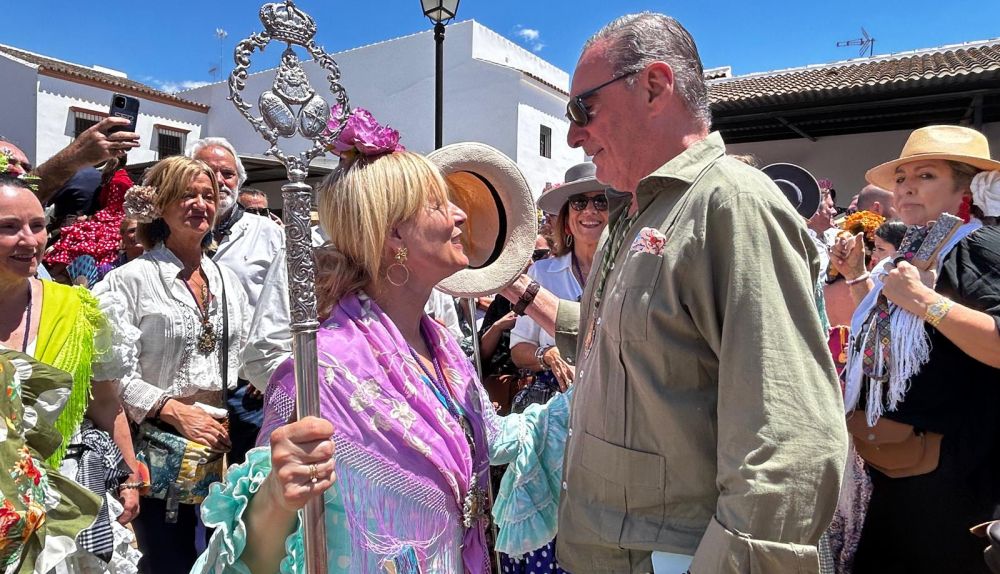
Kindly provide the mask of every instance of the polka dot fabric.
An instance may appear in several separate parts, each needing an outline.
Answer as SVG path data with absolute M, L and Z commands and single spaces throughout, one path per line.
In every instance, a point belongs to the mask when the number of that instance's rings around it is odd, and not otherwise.
M 500 556 L 501 574 L 568 574 L 559 567 L 555 555 L 555 539 L 543 547 L 518 558 L 513 558 L 501 553 Z
M 125 170 L 118 170 L 109 182 L 100 190 L 99 201 L 104 207 L 87 220 L 62 228 L 60 238 L 45 257 L 46 264 L 59 263 L 68 264 L 81 255 L 89 255 L 95 259 L 98 265 L 112 264 L 118 256 L 121 239 L 120 226 L 124 216 L 123 206 L 125 192 L 134 184 Z

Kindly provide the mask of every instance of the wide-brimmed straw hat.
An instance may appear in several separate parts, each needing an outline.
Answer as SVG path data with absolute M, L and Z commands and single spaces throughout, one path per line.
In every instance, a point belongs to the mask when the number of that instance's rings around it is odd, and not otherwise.
M 554 185 L 542 193 L 537 202 L 538 208 L 550 214 L 557 215 L 569 198 L 578 194 L 605 190 L 606 186 L 597 181 L 595 164 L 591 162 L 584 162 L 573 166 L 566 171 L 563 183 Z
M 471 265 L 440 282 L 437 288 L 455 297 L 476 297 L 497 292 L 517 278 L 531 260 L 537 233 L 537 222 L 533 198 L 524 175 L 513 161 L 497 149 L 481 143 L 468 142 L 448 145 L 429 154 L 428 158 L 442 170 L 451 187 L 452 201 L 466 213 L 467 219 L 462 228 L 461 240 Z
M 895 188 L 896 170 L 900 165 L 920 160 L 950 160 L 968 164 L 980 169 L 989 171 L 1000 170 L 1000 162 L 991 159 L 988 142 L 984 135 L 974 129 L 949 125 L 936 125 L 917 129 L 910 134 L 898 159 L 887 162 L 870 169 L 866 174 L 866 181 L 881 188 L 891 190 Z
M 819 184 L 812 174 L 805 169 L 794 164 L 784 163 L 776 163 L 763 167 L 762 171 L 769 176 L 788 199 L 800 215 L 807 219 L 811 218 L 817 211 L 821 197 L 821 189 Z

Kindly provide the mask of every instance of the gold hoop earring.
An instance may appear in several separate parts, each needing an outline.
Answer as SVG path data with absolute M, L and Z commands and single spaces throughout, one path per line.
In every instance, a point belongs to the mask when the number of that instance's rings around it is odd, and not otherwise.
M 397 249 L 394 256 L 395 262 L 386 269 L 386 279 L 393 285 L 397 287 L 401 287 L 407 283 L 409 279 L 409 270 L 405 265 L 408 255 L 408 251 L 406 247 L 402 247 Z M 394 280 L 391 275 L 393 269 L 398 267 L 400 269 L 396 272 L 403 274 L 403 278 L 398 281 Z
M 570 233 L 565 236 L 564 242 L 567 248 L 569 248 L 573 246 L 573 237 Z

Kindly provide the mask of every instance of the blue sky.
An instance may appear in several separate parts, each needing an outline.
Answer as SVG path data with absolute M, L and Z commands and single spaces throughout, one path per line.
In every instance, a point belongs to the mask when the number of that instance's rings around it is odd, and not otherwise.
M 880 54 L 1000 37 L 1000 0 L 845 0 L 836 2 L 754 0 L 702 2 L 662 2 L 631 0 L 462 0 L 458 20 L 475 19 L 571 73 L 585 38 L 619 14 L 644 10 L 665 12 L 679 19 L 694 35 L 706 67 L 731 66 L 737 75 L 858 57 L 858 48 L 836 48 L 836 42 L 860 37 L 862 25 L 876 38 L 875 53 Z M 220 43 L 214 31 L 221 28 L 229 34 L 221 43 L 226 73 L 231 67 L 232 50 L 238 40 L 261 28 L 256 12 L 263 2 L 245 0 L 93 1 L 37 0 L 18 2 L 16 10 L 6 10 L 7 19 L 0 33 L 0 42 L 84 65 L 97 64 L 126 72 L 130 77 L 171 91 L 213 79 L 208 70 L 219 61 Z M 298 0 L 297 4 L 316 18 L 319 26 L 318 40 L 328 52 L 335 52 L 429 29 L 430 25 L 420 12 L 418 0 Z M 15 26 L 14 17 L 27 24 Z

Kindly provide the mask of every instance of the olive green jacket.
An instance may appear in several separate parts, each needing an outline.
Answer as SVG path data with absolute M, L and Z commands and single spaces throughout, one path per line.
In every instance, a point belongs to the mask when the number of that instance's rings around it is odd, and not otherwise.
M 559 515 L 557 555 L 561 566 L 572 572 L 649 572 L 651 550 L 695 555 L 691 573 L 819 572 L 816 544 L 832 518 L 842 478 L 848 444 L 841 393 L 813 297 L 819 259 L 802 219 L 765 174 L 726 156 L 722 137 L 714 132 L 648 176 L 637 187 L 638 212 L 616 254 L 599 251 L 581 303 L 560 302 L 556 331 L 560 351 L 576 362 L 576 395 L 573 402 Z M 666 240 L 661 254 L 633 242 L 645 227 L 661 232 Z M 603 257 L 615 257 L 598 311 L 594 310 L 594 288 L 599 282 Z M 628 209 L 627 197 L 612 206 L 612 223 Z M 594 326 L 592 349 L 587 353 L 587 331 Z

